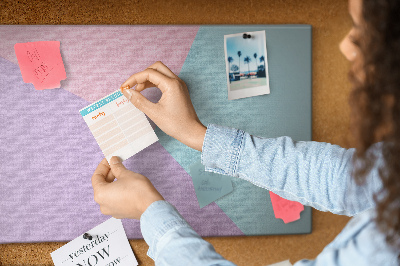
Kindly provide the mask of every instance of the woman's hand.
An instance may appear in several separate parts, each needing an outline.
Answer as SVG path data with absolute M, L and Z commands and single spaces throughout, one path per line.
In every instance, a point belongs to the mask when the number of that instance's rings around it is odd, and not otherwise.
M 162 62 L 157 62 L 145 70 L 133 75 L 126 81 L 122 84 L 121 89 L 124 95 L 130 100 L 133 105 L 143 112 L 162 130 L 170 136 L 175 138 L 184 144 L 194 149 L 201 151 L 206 131 L 206 127 L 199 120 L 192 104 L 190 98 L 186 84 L 166 66 Z M 148 87 L 158 87 L 162 93 L 161 99 L 156 103 L 151 102 L 143 96 L 140 92 Z M 136 84 L 136 89 L 129 89 L 134 87 Z
M 118 157 L 112 157 L 109 165 L 106 159 L 102 160 L 95 171 L 92 177 L 92 184 L 94 192 L 94 200 L 100 205 L 100 209 L 103 214 L 112 216 L 119 219 L 123 218 L 140 219 L 140 217 L 143 213 L 153 202 L 164 199 L 151 183 L 148 178 L 140 174 L 127 170 Z M 117 181 L 113 181 L 116 177 Z

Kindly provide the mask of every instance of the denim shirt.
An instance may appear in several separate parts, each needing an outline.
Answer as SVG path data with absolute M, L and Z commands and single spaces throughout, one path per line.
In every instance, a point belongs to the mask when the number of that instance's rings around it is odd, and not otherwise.
M 351 176 L 353 149 L 346 149 L 326 143 L 295 141 L 288 137 L 272 138 L 259 138 L 238 130 L 210 124 L 207 129 L 203 145 L 202 163 L 206 166 L 206 170 L 243 179 L 273 192 L 284 198 L 310 206 L 322 211 L 327 211 L 341 215 L 354 216 L 338 236 L 313 260 L 304 259 L 295 263 L 295 266 L 321 265 L 325 266 L 336 265 L 397 265 L 398 252 L 391 248 L 385 241 L 385 236 L 380 233 L 374 220 L 375 210 L 373 196 L 382 186 L 378 173 L 378 165 L 372 170 L 363 186 L 358 186 Z M 148 255 L 155 261 L 155 265 L 234 265 L 215 252 L 213 246 L 201 238 L 182 217 L 174 207 L 165 201 L 156 201 L 142 215 L 140 220 L 142 235 L 149 246 Z M 378 154 L 377 165 L 383 162 Z

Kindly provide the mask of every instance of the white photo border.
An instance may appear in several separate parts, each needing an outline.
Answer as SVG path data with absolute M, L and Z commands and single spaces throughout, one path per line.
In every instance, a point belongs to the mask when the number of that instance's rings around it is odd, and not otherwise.
M 266 34 L 264 29 L 263 31 L 243 32 L 234 34 L 224 35 L 224 47 L 225 57 L 226 73 L 228 93 L 228 100 L 232 100 L 268 94 L 270 93 L 269 77 L 268 64 L 268 60 L 266 42 Z M 227 52 L 227 48 L 226 39 L 232 37 L 243 36 L 244 33 L 252 35 L 252 34 L 256 34 L 258 36 L 263 34 L 262 39 L 265 57 L 264 62 L 265 60 L 266 83 L 266 85 L 264 86 L 240 89 L 240 90 L 231 91 L 230 87 L 229 74 L 229 68 Z

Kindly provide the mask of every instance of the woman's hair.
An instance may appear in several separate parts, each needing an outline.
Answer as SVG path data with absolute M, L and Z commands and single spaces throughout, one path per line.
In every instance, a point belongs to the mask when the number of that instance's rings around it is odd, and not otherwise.
M 361 78 L 355 67 L 348 73 L 354 89 L 350 98 L 350 103 L 352 110 L 352 131 L 356 141 L 356 149 L 354 177 L 358 184 L 362 184 L 365 180 L 367 175 L 373 167 L 377 159 L 371 152 L 367 152 L 371 145 L 378 141 L 382 141 L 382 157 L 385 165 L 379 169 L 379 174 L 382 181 L 383 187 L 374 197 L 377 213 L 375 220 L 380 230 L 386 237 L 386 242 L 396 250 L 400 250 L 400 18 L 400 0 L 363 0 L 361 33 L 355 43 L 359 48 L 362 55 L 362 63 L 359 69 L 363 74 Z

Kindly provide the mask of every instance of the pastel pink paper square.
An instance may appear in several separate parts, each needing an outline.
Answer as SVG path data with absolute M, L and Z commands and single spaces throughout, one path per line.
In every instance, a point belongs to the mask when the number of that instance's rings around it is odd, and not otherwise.
M 59 88 L 61 88 L 60 81 L 66 79 L 66 73 L 60 51 L 60 41 L 37 41 L 39 42 L 16 43 L 14 46 L 15 53 L 17 57 L 24 83 L 32 83 L 36 90 Z

